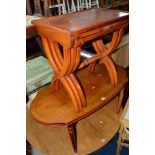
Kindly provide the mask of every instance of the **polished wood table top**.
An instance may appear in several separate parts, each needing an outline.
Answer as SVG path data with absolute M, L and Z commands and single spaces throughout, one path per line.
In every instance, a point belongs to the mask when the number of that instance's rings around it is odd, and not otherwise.
M 58 16 L 47 18 L 42 19 L 38 21 L 37 19 L 37 25 L 45 26 L 53 29 L 56 28 L 60 30 L 65 31 L 71 34 L 72 34 L 83 32 L 88 30 L 88 28 L 90 29 L 94 29 L 94 26 L 98 27 L 108 25 L 112 23 L 120 21 L 127 18 L 129 14 L 130 13 L 122 11 L 106 9 L 92 8 L 94 9 L 89 9 L 82 11 L 65 15 Z
M 88 9 L 86 10 L 68 14 L 46 18 L 32 22 L 35 26 L 36 24 L 39 33 L 47 35 L 48 32 L 48 36 L 53 35 L 49 37 L 63 45 L 69 46 L 73 45 L 78 36 L 78 40 L 81 36 L 83 38 L 95 34 L 93 33 L 98 33 L 102 30 L 106 31 L 107 29 L 110 30 L 114 31 L 114 29 L 118 29 L 123 26 L 127 26 L 128 24 L 129 13 L 124 11 L 122 11 L 98 8 L 91 8 L 93 9 Z M 93 31 L 94 30 L 98 28 L 102 28 L 103 29 L 97 31 Z M 83 32 L 86 35 L 82 35 Z M 88 33 L 88 31 L 91 31 L 91 32 Z M 43 32 L 42 30 L 43 27 Z M 101 36 L 103 35 L 102 33 Z

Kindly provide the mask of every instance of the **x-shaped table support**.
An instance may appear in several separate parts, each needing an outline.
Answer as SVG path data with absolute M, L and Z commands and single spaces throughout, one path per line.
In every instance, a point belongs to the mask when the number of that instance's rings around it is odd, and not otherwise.
M 83 90 L 82 89 L 79 83 L 74 75 L 74 71 L 78 69 L 80 69 L 86 66 L 87 65 L 89 65 L 88 69 L 92 72 L 94 71 L 95 65 L 97 60 L 100 60 L 101 63 L 104 63 L 109 73 L 112 85 L 114 86 L 117 85 L 118 80 L 117 73 L 115 66 L 110 56 L 111 53 L 116 49 L 120 42 L 122 38 L 124 32 L 123 28 L 119 30 L 114 32 L 113 35 L 111 43 L 108 48 L 106 47 L 101 39 L 98 40 L 93 42 L 93 45 L 97 53 L 89 59 L 85 59 L 80 65 L 80 57 L 81 47 L 65 48 L 67 47 L 63 46 L 63 55 L 62 55 L 57 42 L 55 41 L 48 40 L 48 38 L 42 35 L 41 37 L 45 50 L 47 56 L 55 72 L 55 74 L 52 80 L 52 91 L 56 91 L 63 85 L 73 102 L 75 111 L 78 112 L 82 110 L 86 105 L 86 101 Z

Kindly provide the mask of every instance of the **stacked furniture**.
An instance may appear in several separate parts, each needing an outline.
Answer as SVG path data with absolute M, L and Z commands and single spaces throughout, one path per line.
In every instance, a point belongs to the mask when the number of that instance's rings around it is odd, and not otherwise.
M 55 73 L 52 79 L 52 84 L 39 91 L 31 106 L 31 112 L 35 120 L 47 126 L 60 126 L 64 125 L 67 126 L 71 141 L 75 152 L 77 151 L 76 126 L 77 122 L 92 114 L 110 102 L 114 98 L 118 95 L 118 104 L 119 106 L 123 96 L 123 92 L 128 80 L 126 72 L 123 68 L 114 64 L 110 56 L 115 50 L 119 44 L 123 36 L 124 30 L 128 27 L 129 17 L 128 12 L 96 8 L 93 8 L 77 12 L 48 18 L 40 19 L 32 22 L 36 27 L 38 33 L 41 37 L 44 48 L 49 62 Z M 96 52 L 93 56 L 83 60 L 82 63 L 80 60 L 81 46 L 89 41 L 91 41 Z M 113 34 L 112 41 L 107 48 L 100 37 L 109 34 Z

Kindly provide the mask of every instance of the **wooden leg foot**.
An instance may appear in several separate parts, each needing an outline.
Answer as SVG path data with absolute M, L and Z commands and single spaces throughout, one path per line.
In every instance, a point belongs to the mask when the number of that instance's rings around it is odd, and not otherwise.
M 75 153 L 77 153 L 77 136 L 76 127 L 76 123 L 69 125 L 68 128 L 69 134 L 73 148 Z
M 125 88 L 123 88 L 120 93 L 118 97 L 118 101 L 117 112 L 115 113 L 119 114 L 122 104 L 122 101 L 124 96 L 124 92 Z

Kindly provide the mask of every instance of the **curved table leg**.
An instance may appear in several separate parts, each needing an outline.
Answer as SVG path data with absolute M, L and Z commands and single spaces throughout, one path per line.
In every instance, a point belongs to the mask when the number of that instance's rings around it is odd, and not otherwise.
M 118 77 L 116 69 L 114 64 L 111 58 L 109 57 L 111 56 L 106 56 L 102 61 L 106 67 L 108 71 L 111 81 L 111 82 L 113 86 L 117 85 L 118 79 Z
M 94 48 L 97 53 L 102 53 L 102 57 L 100 62 L 105 64 L 105 65 L 107 69 L 108 70 L 112 85 L 114 86 L 117 85 L 118 81 L 118 78 L 116 69 L 114 63 L 111 58 L 110 55 L 114 50 L 115 52 L 115 50 L 119 44 L 122 38 L 124 31 L 124 29 L 120 29 L 120 30 L 113 33 L 112 41 L 111 42 L 108 48 L 106 48 L 102 40 L 100 39 L 96 41 L 93 42 L 93 44 Z M 89 68 L 89 71 L 93 72 L 95 67 L 95 63 L 91 63 L 93 64 L 90 64 L 88 70 Z
M 70 97 L 73 103 L 75 111 L 78 112 L 82 110 L 86 105 L 86 100 L 82 89 L 79 83 L 73 73 L 77 68 L 79 66 L 80 58 L 80 53 L 81 49 L 80 47 L 74 48 L 69 48 L 63 47 L 63 58 L 60 51 L 59 46 L 57 42 L 49 41 L 46 37 L 42 36 L 42 40 L 46 54 L 51 65 L 55 72 L 55 74 L 52 80 L 52 91 L 56 91 L 61 87 L 61 83 L 63 85 Z

